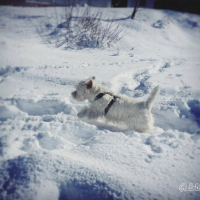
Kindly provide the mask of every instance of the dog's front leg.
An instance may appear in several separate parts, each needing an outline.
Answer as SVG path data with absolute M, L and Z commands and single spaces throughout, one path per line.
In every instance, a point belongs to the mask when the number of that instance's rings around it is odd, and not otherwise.
M 78 118 L 81 118 L 86 117 L 86 114 L 89 108 L 86 106 L 81 110 L 81 111 L 77 113 Z
M 76 115 L 80 118 L 87 117 L 89 119 L 97 119 L 100 115 L 100 114 L 97 110 L 92 107 L 86 107 L 88 106 L 85 107 Z

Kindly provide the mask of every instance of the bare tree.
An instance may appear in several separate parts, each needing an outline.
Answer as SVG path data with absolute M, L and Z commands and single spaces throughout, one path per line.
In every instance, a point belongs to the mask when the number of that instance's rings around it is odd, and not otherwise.
M 39 25 L 37 27 L 37 31 L 40 37 L 46 42 L 50 44 L 55 44 L 56 47 L 64 46 L 64 48 L 79 48 L 77 49 L 84 48 L 94 48 L 109 47 L 116 43 L 123 37 L 126 32 L 122 24 L 117 23 L 115 19 L 103 19 L 103 11 L 95 9 L 88 6 L 81 8 L 78 6 L 74 6 L 74 4 L 67 4 L 70 1 L 76 1 L 74 0 L 66 0 L 66 6 L 63 7 L 62 11 L 58 13 L 55 6 L 55 13 L 51 17 L 52 22 L 49 22 L 48 16 L 41 21 L 39 21 Z
M 136 13 L 138 9 L 140 0 L 135 0 L 135 3 L 133 12 L 131 16 L 131 20 L 132 19 L 134 18 Z

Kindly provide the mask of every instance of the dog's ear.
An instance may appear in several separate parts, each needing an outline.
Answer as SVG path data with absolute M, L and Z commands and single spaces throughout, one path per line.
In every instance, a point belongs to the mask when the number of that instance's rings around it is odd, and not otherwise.
M 91 79 L 90 81 L 86 83 L 87 89 L 91 89 L 93 85 L 93 81 Z
M 97 78 L 94 76 L 92 76 L 92 79 L 95 80 Z

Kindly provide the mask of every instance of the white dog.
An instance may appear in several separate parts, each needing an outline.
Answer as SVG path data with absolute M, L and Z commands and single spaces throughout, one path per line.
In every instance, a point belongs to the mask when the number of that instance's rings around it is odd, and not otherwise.
M 82 101 L 86 100 L 91 101 L 89 105 L 84 107 L 77 115 L 80 118 L 86 117 L 89 119 L 96 119 L 99 117 L 105 117 L 106 121 L 110 122 L 119 123 L 123 123 L 127 126 L 129 130 L 134 130 L 140 132 L 146 132 L 150 131 L 153 127 L 154 121 L 151 111 L 154 101 L 159 92 L 159 86 L 155 87 L 146 101 L 144 100 L 132 98 L 124 95 L 115 96 L 112 91 L 98 83 L 94 77 L 90 79 L 85 79 L 79 82 L 76 87 L 76 91 L 72 92 L 72 97 L 78 101 Z

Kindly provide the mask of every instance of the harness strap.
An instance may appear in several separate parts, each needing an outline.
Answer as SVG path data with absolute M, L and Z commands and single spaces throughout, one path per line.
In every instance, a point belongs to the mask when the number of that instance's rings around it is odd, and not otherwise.
M 114 96 L 112 100 L 110 101 L 108 105 L 105 109 L 104 111 L 104 115 L 106 115 L 110 108 L 116 101 L 117 98 L 120 98 L 118 96 Z
M 105 109 L 103 115 L 106 115 L 110 108 L 116 101 L 117 97 L 118 98 L 120 97 L 113 95 L 112 94 L 108 92 L 103 92 L 105 93 L 100 93 L 95 97 L 93 101 L 91 101 L 92 103 L 97 100 L 103 97 L 104 95 L 109 94 L 111 96 L 113 96 L 113 98 L 109 103 L 107 107 Z
M 92 102 L 92 103 L 97 100 L 101 98 L 106 94 L 108 93 L 99 93 L 94 99 Z

